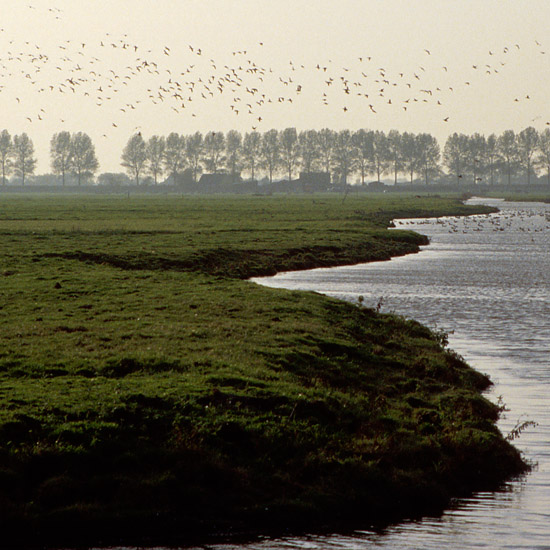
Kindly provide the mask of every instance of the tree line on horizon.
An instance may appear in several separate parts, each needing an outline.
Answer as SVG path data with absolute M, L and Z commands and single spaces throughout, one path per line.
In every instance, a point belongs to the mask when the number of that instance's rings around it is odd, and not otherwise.
M 294 127 L 281 130 L 272 129 L 262 133 L 255 131 L 243 134 L 232 129 L 226 133 L 214 131 L 185 135 L 172 132 L 167 137 L 155 135 L 145 140 L 140 132 L 131 136 L 121 154 L 121 163 L 129 177 L 138 185 L 146 178 L 152 183 L 179 183 L 183 178 L 196 184 L 202 173 L 228 173 L 236 183 L 244 172 L 254 181 L 260 172 L 271 184 L 277 175 L 291 181 L 300 173 L 329 173 L 333 183 L 347 184 L 351 175 L 358 177 L 358 183 L 381 182 L 383 176 L 390 177 L 396 185 L 400 178 L 411 183 L 420 182 L 426 184 L 439 182 L 509 184 L 519 177 L 527 184 L 544 171 L 550 185 L 550 129 L 539 132 L 531 126 L 517 133 L 512 130 L 487 136 L 477 133 L 470 135 L 454 133 L 448 137 L 442 151 L 435 137 L 427 133 L 416 134 L 394 130 L 387 132 L 363 129 L 334 131 L 330 129 L 297 131 Z M 64 186 L 67 174 L 76 179 L 78 184 L 93 182 L 99 165 L 91 138 L 82 132 L 72 134 L 66 131 L 53 134 L 50 143 L 50 164 L 53 174 L 61 178 Z M 32 140 L 25 133 L 11 137 L 7 129 L 0 132 L 0 156 L 3 186 L 11 173 L 24 185 L 28 176 L 34 174 L 36 162 Z M 110 181 L 106 174 L 97 178 L 98 183 Z

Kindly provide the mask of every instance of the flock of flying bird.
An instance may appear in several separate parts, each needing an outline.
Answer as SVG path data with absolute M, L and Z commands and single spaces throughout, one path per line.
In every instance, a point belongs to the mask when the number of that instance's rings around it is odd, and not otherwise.
M 276 69 L 261 61 L 263 42 L 257 43 L 247 49 L 231 51 L 221 60 L 212 58 L 204 47 L 188 44 L 185 52 L 175 52 L 165 43 L 155 50 L 145 49 L 126 35 L 117 36 L 107 33 L 97 37 L 95 43 L 65 40 L 48 49 L 30 40 L 11 39 L 7 29 L 0 28 L 0 103 L 4 108 L 27 107 L 28 87 L 34 93 L 33 106 L 22 114 L 28 123 L 38 123 L 49 117 L 57 117 L 62 124 L 66 117 L 48 101 L 41 102 L 41 97 L 52 96 L 62 101 L 71 96 L 87 100 L 85 108 L 109 109 L 110 128 L 117 128 L 123 119 L 133 114 L 132 123 L 139 122 L 138 112 L 147 105 L 161 106 L 179 116 L 197 117 L 205 106 L 222 101 L 229 115 L 244 118 L 250 130 L 257 130 L 267 118 L 272 119 L 277 107 L 295 105 L 306 95 L 308 102 L 316 101 L 345 115 L 375 116 L 382 109 L 397 109 L 403 113 L 426 104 L 438 107 L 440 121 L 449 122 L 451 116 L 446 110 L 454 95 L 472 85 L 476 78 L 495 78 L 505 71 L 507 63 L 521 54 L 521 44 L 505 45 L 494 51 L 487 51 L 482 61 L 471 65 L 469 80 L 455 82 L 451 68 L 437 62 L 429 49 L 420 52 L 425 62 L 408 71 L 396 72 L 385 69 L 371 55 L 365 54 L 351 60 L 349 66 L 342 66 L 329 60 L 309 65 L 291 60 Z M 63 11 L 50 7 L 47 14 L 56 19 L 63 19 Z M 515 103 L 531 100 L 531 96 L 527 94 L 509 100 Z M 535 40 L 537 54 L 543 56 L 547 54 L 539 42 Z M 25 93 L 18 93 L 22 86 L 26 86 Z

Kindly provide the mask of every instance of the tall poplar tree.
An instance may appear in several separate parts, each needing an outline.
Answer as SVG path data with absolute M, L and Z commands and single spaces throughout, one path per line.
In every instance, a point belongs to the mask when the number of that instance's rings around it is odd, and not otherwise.
M 191 170 L 193 181 L 193 183 L 196 183 L 198 179 L 198 175 L 202 164 L 204 139 L 202 134 L 198 131 L 193 134 L 186 137 L 186 150 L 185 148 L 186 158 Z
M 467 162 L 468 156 L 468 136 L 461 134 L 455 133 L 448 137 L 444 147 L 443 156 L 443 161 L 447 168 L 455 175 L 457 184 L 458 184 L 463 177 Z
M 146 153 L 146 145 L 141 133 L 137 133 L 131 136 L 124 149 L 121 157 L 122 159 L 121 165 L 126 168 L 129 175 L 134 178 L 136 185 L 139 185 L 140 179 L 140 175 L 145 164 L 147 156 Z
M 328 128 L 324 128 L 318 132 L 317 138 L 319 150 L 319 159 L 324 172 L 330 174 L 333 157 L 334 148 L 336 140 L 336 132 Z
M 6 177 L 11 173 L 12 167 L 12 163 L 11 158 L 13 151 L 13 145 L 12 141 L 11 136 L 8 131 L 4 129 L 0 134 L 0 161 L 2 168 L 2 185 L 4 186 L 6 183 Z
M 468 171 L 472 176 L 472 182 L 474 185 L 483 180 L 482 177 L 486 172 L 487 154 L 487 141 L 484 135 L 477 133 L 475 133 L 468 137 L 468 150 L 467 157 Z
M 337 176 L 340 183 L 347 184 L 347 178 L 354 168 L 355 156 L 355 149 L 352 140 L 352 133 L 348 130 L 343 130 L 337 133 L 335 143 L 333 150 L 333 165 L 334 171 Z
M 158 184 L 158 180 L 159 176 L 162 176 L 163 170 L 164 152 L 165 154 L 166 143 L 165 138 L 154 135 L 146 141 L 146 168 L 148 173 L 152 175 L 155 185 Z
M 489 175 L 489 182 L 492 186 L 495 182 L 495 175 L 498 164 L 500 157 L 498 153 L 497 138 L 495 134 L 492 134 L 487 137 L 486 144 L 486 165 L 487 171 Z
M 538 152 L 537 163 L 546 170 L 547 178 L 547 182 L 550 187 L 550 128 L 546 128 L 539 136 L 538 147 Z
M 521 131 L 517 136 L 518 156 L 520 164 L 525 172 L 526 178 L 526 183 L 530 184 L 533 173 L 533 162 L 535 153 L 538 147 L 539 136 L 534 127 L 528 127 Z
M 497 148 L 503 162 L 503 166 L 506 173 L 508 185 L 511 185 L 512 176 L 516 174 L 519 166 L 519 156 L 517 144 L 517 139 L 514 130 L 506 130 L 497 138 Z
M 260 160 L 261 146 L 262 139 L 260 133 L 253 131 L 245 134 L 243 141 L 242 154 L 245 167 L 249 169 L 251 175 L 251 179 L 255 180 L 255 170 Z
M 234 130 L 230 130 L 225 137 L 225 142 L 226 164 L 232 179 L 234 183 L 241 171 L 242 147 L 242 135 L 238 132 Z
M 292 181 L 292 174 L 298 162 L 300 150 L 297 135 L 296 128 L 285 128 L 280 134 L 280 156 L 282 164 L 285 166 L 288 177 L 288 182 Z
M 424 176 L 424 183 L 428 185 L 430 177 L 436 175 L 439 170 L 440 148 L 438 142 L 432 135 L 425 133 L 420 133 L 416 137 L 418 160 L 418 164 L 422 167 L 422 171 Z
M 377 131 L 374 133 L 373 144 L 373 171 L 376 175 L 378 184 L 381 182 L 381 177 L 387 170 L 391 162 L 387 138 L 383 131 Z
M 51 167 L 54 174 L 62 175 L 62 185 L 65 186 L 65 175 L 70 172 L 72 167 L 72 155 L 73 151 L 70 131 L 63 131 L 53 135 L 50 142 L 50 147 Z
M 203 161 L 206 169 L 212 173 L 217 173 L 222 170 L 223 165 L 226 160 L 224 156 L 225 146 L 225 137 L 223 133 L 211 131 L 205 135 L 203 145 Z
M 301 167 L 303 172 L 308 173 L 315 171 L 316 164 L 320 156 L 318 140 L 318 133 L 314 130 L 307 130 L 299 133 L 298 138 L 299 154 L 301 161 Z
M 277 169 L 281 161 L 280 158 L 280 145 L 279 134 L 277 130 L 272 129 L 262 134 L 261 149 L 261 157 L 263 166 L 268 170 L 269 178 L 269 182 L 273 183 L 273 174 Z
M 79 132 L 72 135 L 71 140 L 71 157 L 70 164 L 72 173 L 77 177 L 78 185 L 81 185 L 83 179 L 88 179 L 99 169 L 99 163 L 96 156 L 95 149 L 91 139 L 87 133 Z
M 388 134 L 388 155 L 391 160 L 391 164 L 394 177 L 394 185 L 397 184 L 399 172 L 403 169 L 403 159 L 402 150 L 401 135 L 399 131 L 392 129 Z
M 33 174 L 35 169 L 37 160 L 34 156 L 34 146 L 32 141 L 25 132 L 24 134 L 14 136 L 13 141 L 13 145 L 14 169 L 15 175 L 21 178 L 22 185 L 24 185 L 27 175 Z
M 178 174 L 182 172 L 186 163 L 186 138 L 184 136 L 172 131 L 166 139 L 163 158 L 164 168 L 171 178 L 173 185 L 177 183 Z
M 356 166 L 359 172 L 362 184 L 365 184 L 366 175 L 368 174 L 373 161 L 374 151 L 374 146 L 373 142 L 374 136 L 374 132 L 363 129 L 359 129 L 351 135 L 351 142 L 355 150 L 356 162 Z

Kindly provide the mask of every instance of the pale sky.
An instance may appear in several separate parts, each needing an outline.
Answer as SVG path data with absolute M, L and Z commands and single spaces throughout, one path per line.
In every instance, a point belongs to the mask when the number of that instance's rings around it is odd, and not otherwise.
M 235 130 L 264 132 L 272 128 L 355 130 L 359 128 L 431 133 L 443 144 L 451 132 L 491 134 L 533 126 L 538 130 L 550 127 L 550 25 L 550 0 L 307 0 L 0 0 L 0 128 L 15 134 L 27 133 L 34 143 L 39 164 L 36 173 L 50 172 L 49 143 L 53 134 L 62 130 L 88 132 L 94 143 L 102 171 L 123 171 L 119 157 L 129 137 L 138 129 L 146 140 L 152 135 Z

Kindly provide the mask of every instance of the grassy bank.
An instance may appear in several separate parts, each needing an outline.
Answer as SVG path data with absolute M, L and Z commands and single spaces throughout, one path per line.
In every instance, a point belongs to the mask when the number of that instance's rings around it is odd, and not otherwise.
M 515 202 L 537 202 L 550 203 L 550 188 L 545 191 L 539 191 L 541 190 L 533 191 L 528 189 L 521 191 L 513 190 L 515 191 L 508 190 L 504 188 L 500 191 L 485 193 L 483 196 L 498 198 L 503 198 L 508 201 Z
M 370 196 L 364 198 L 304 197 L 202 198 L 176 197 L 118 198 L 33 197 L 2 197 L 0 216 L 1 295 L 0 306 L 0 523 L 5 543 L 51 542 L 55 544 L 114 542 L 184 543 L 217 534 L 316 529 L 348 522 L 362 526 L 440 509 L 452 496 L 494 487 L 525 467 L 518 453 L 502 437 L 494 425 L 500 410 L 480 395 L 490 381 L 468 367 L 456 354 L 443 348 L 444 338 L 413 322 L 310 293 L 267 289 L 243 280 L 250 276 L 285 270 L 381 259 L 416 251 L 426 239 L 411 232 L 385 230 L 391 218 L 474 212 L 451 199 Z
M 550 203 L 550 193 L 544 194 L 536 193 L 538 194 L 508 194 L 502 195 L 507 201 L 520 202 L 535 202 Z

